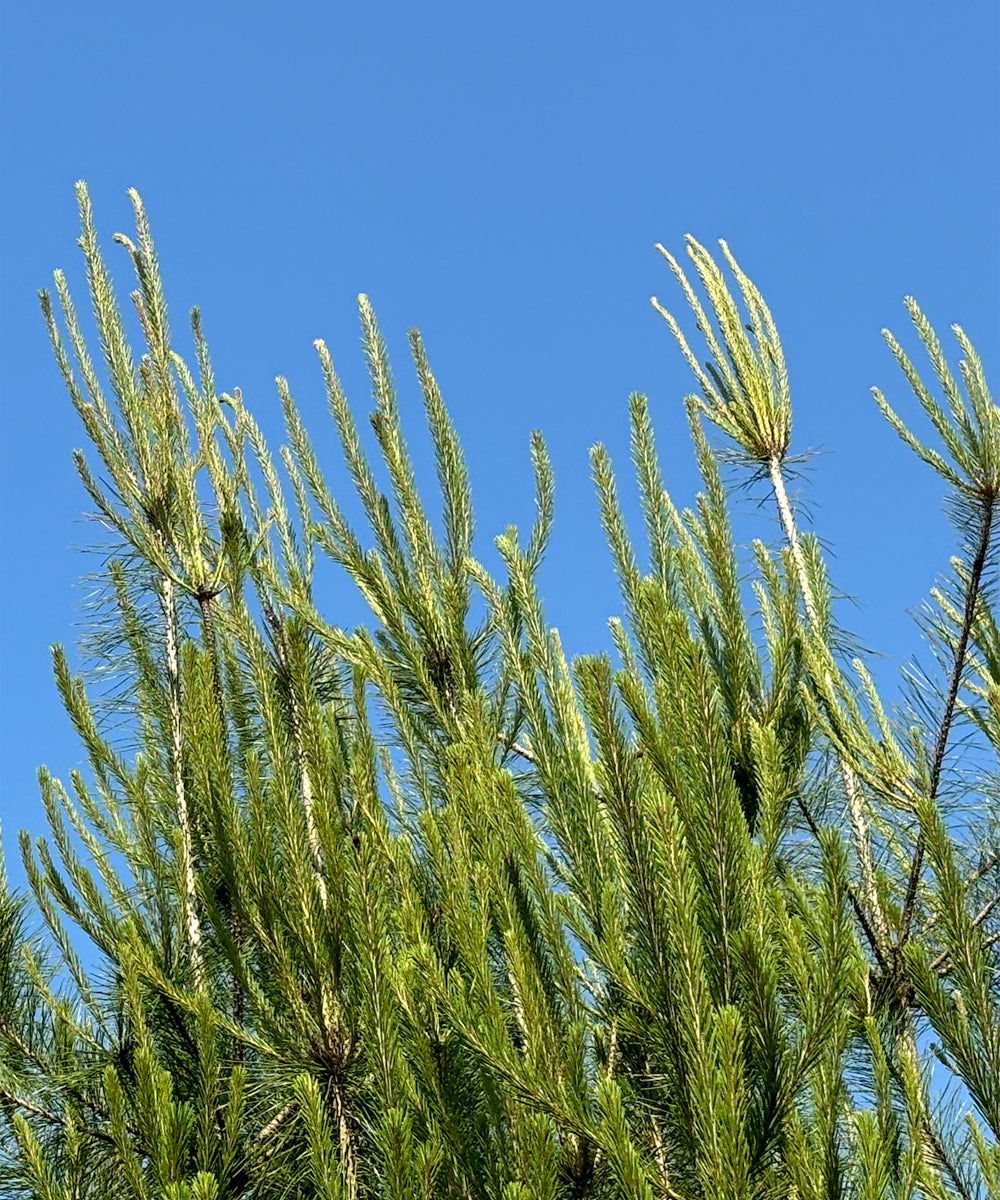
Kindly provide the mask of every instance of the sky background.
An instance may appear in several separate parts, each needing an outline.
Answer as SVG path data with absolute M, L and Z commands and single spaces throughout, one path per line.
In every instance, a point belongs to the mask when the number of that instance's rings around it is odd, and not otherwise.
M 878 673 L 887 680 L 921 644 L 908 612 L 918 606 L 952 549 L 939 485 L 880 420 L 868 391 L 876 382 L 921 431 L 914 403 L 878 333 L 883 324 L 906 333 L 901 297 L 914 293 L 941 331 L 960 321 L 997 381 L 1000 284 L 1000 10 L 994 0 L 812 3 L 523 3 L 188 3 L 137 5 L 57 0 L 4 6 L 2 46 L 2 441 L 0 445 L 0 812 L 9 851 L 17 828 L 44 829 L 33 773 L 40 762 L 62 775 L 82 758 L 51 684 L 48 645 L 78 638 L 87 546 L 99 540 L 69 458 L 83 436 L 50 357 L 34 293 L 60 265 L 84 302 L 72 183 L 88 180 L 104 242 L 124 290 L 132 285 L 110 233 L 130 227 L 125 188 L 138 187 L 150 212 L 181 352 L 186 309 L 200 304 L 220 387 L 238 386 L 275 443 L 281 439 L 273 375 L 286 374 L 335 481 L 342 481 L 311 341 L 324 336 L 360 413 L 368 408 L 354 297 L 369 293 L 388 339 L 418 464 L 431 481 L 404 330 L 419 325 L 471 462 L 483 555 L 508 521 L 527 526 L 533 512 L 527 438 L 534 426 L 546 433 L 557 474 L 557 528 L 542 580 L 548 613 L 573 653 L 606 645 L 605 620 L 619 609 L 588 475 L 587 447 L 604 440 L 618 465 L 630 514 L 636 503 L 627 465 L 627 393 L 650 395 L 669 490 L 686 504 L 696 488 L 681 401 L 692 382 L 649 296 L 678 309 L 682 301 L 654 242 L 679 252 L 688 231 L 706 243 L 724 236 L 769 301 L 785 344 L 795 403 L 794 451 L 820 450 L 799 490 L 831 552 L 835 583 L 859 602 L 838 615 L 883 658 Z M 331 621 L 353 625 L 363 614 L 347 582 L 333 578 L 321 599 Z M 740 534 L 777 537 L 769 511 L 740 501 Z

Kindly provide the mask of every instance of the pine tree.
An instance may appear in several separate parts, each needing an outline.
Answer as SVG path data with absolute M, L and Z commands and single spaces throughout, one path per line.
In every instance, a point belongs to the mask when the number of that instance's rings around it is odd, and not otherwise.
M 384 342 L 367 298 L 358 305 L 372 392 L 373 460 L 324 343 L 315 344 L 331 414 L 366 528 L 353 528 L 328 484 L 286 379 L 276 380 L 288 442 L 274 455 L 239 391 L 218 392 L 198 311 L 191 313 L 192 366 L 176 350 L 147 216 L 134 192 L 135 238 L 116 235 L 135 272 L 136 347 L 112 285 L 81 184 L 82 247 L 99 352 L 93 356 L 63 275 L 40 297 L 56 360 L 91 446 L 75 465 L 111 548 L 98 573 L 102 599 L 79 675 L 54 651 L 55 681 L 89 763 L 65 782 L 39 772 L 49 835 L 20 842 L 30 895 L 3 886 L 0 926 L 0 1195 L 45 1200 L 237 1200 L 479 1197 L 483 1200 L 1000 1197 L 1000 1037 L 995 779 L 980 764 L 1000 749 L 1000 634 L 992 602 L 993 523 L 1000 484 L 1000 421 L 973 347 L 958 328 L 959 375 L 915 302 L 906 303 L 931 368 L 929 385 L 892 334 L 885 337 L 943 449 L 924 444 L 876 391 L 890 425 L 950 487 L 960 551 L 927 605 L 923 628 L 942 668 L 889 710 L 862 662 L 845 654 L 819 539 L 800 525 L 789 491 L 792 438 L 790 384 L 771 311 L 723 242 L 720 262 L 693 240 L 687 248 L 704 300 L 677 259 L 664 251 L 709 354 L 704 366 L 681 322 L 656 301 L 697 380 L 686 407 L 703 491 L 683 510 L 664 488 L 647 398 L 629 398 L 633 470 L 641 501 L 643 552 L 625 521 L 610 457 L 601 445 L 590 456 L 598 506 L 623 604 L 610 626 L 616 654 L 567 659 L 540 599 L 538 577 L 555 521 L 553 474 L 542 436 L 531 436 L 537 516 L 525 537 L 511 526 L 498 539 L 500 578 L 479 562 L 466 460 L 418 334 L 410 341 L 440 492 L 429 510 L 418 487 Z M 784 539 L 742 558 L 730 523 L 733 489 L 760 482 L 771 490 Z M 353 631 L 333 624 L 314 583 L 317 554 L 328 557 L 359 588 L 371 618 Z M 955 760 L 959 731 L 979 741 L 974 770 Z M 954 1080 L 961 1120 L 941 1102 L 943 1077 Z

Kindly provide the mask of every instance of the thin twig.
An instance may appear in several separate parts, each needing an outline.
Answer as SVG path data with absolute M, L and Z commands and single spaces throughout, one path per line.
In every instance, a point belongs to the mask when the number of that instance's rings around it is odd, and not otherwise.
M 847 886 L 847 893 L 853 909 L 872 950 L 878 964 L 883 970 L 888 970 L 888 962 L 884 956 L 878 940 L 868 918 L 852 885 L 848 881 Z M 802 795 L 797 795 L 797 803 L 814 837 L 818 843 L 820 836 L 820 829 Z
M 929 1116 L 925 1111 L 920 1118 L 926 1135 L 931 1143 L 935 1154 L 943 1165 L 951 1179 L 954 1186 L 963 1200 L 973 1200 L 973 1196 L 969 1191 L 947 1153 L 944 1146 L 933 1127 Z
M 1000 852 L 996 852 L 981 866 L 971 873 L 963 885 L 966 889 L 970 888 L 1000 862 Z M 938 914 L 934 913 L 929 918 L 920 931 L 922 936 L 932 929 L 939 919 Z
M 30 1047 L 5 1017 L 0 1016 L 0 1034 L 10 1042 L 22 1056 L 26 1059 L 46 1078 L 52 1079 L 52 1071 L 42 1056 Z M 109 1114 L 105 1109 L 77 1086 L 70 1082 L 62 1081 L 60 1086 L 64 1087 L 75 1100 L 89 1109 L 100 1120 L 109 1120 Z M 129 1132 L 138 1138 L 138 1131 L 129 1124 Z M 95 1134 L 100 1135 L 100 1131 L 94 1130 Z
M 59 1114 L 43 1108 L 6 1089 L 0 1089 L 0 1099 L 50 1123 L 65 1127 L 67 1121 Z M 90 1135 L 110 1145 L 117 1145 L 115 1139 L 105 1131 L 93 1126 L 88 1126 L 85 1131 Z
M 928 796 L 932 802 L 936 799 L 949 737 L 966 662 L 966 655 L 978 602 L 981 580 L 988 554 L 994 511 L 994 498 L 983 499 L 983 509 L 975 555 L 970 572 L 963 613 L 943 712 L 936 739 L 929 780 Z M 908 941 L 914 913 L 917 889 L 926 847 L 926 834 L 922 828 L 918 836 L 907 885 L 896 949 L 897 954 Z

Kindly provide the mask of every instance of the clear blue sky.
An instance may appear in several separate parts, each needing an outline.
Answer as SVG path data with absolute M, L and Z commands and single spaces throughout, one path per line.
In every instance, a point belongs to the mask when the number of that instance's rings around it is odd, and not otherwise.
M 626 469 L 626 394 L 635 388 L 651 395 L 670 488 L 686 503 L 695 488 L 680 401 L 691 382 L 648 296 L 678 299 L 653 243 L 725 237 L 768 297 L 786 344 L 796 405 L 795 449 L 823 449 L 804 485 L 818 529 L 835 550 L 835 580 L 862 603 L 840 615 L 893 665 L 920 645 L 906 611 L 918 604 L 951 550 L 938 486 L 882 424 L 867 391 L 876 382 L 909 414 L 914 411 L 878 331 L 904 325 L 901 296 L 913 292 L 939 327 L 963 323 L 998 381 L 1000 16 L 996 0 L 814 3 L 504 3 L 190 3 L 135 5 L 58 0 L 5 6 L 3 35 L 2 260 L 2 745 L 0 801 L 8 848 L 19 825 L 43 829 L 33 770 L 42 761 L 61 775 L 81 757 L 51 686 L 47 646 L 76 637 L 86 558 L 73 548 L 95 541 L 68 455 L 82 436 L 50 360 L 33 293 L 62 265 L 82 296 L 72 182 L 89 180 L 104 238 L 129 224 L 125 188 L 140 188 L 154 223 L 177 331 L 190 304 L 200 304 L 222 386 L 238 385 L 275 439 L 279 436 L 272 376 L 286 373 L 331 466 L 335 464 L 311 341 L 325 336 L 359 407 L 367 403 L 354 310 L 356 292 L 370 293 L 394 353 L 404 400 L 415 400 L 402 335 L 409 324 L 420 326 L 472 462 L 483 545 L 509 521 L 527 523 L 531 506 L 526 440 L 532 426 L 546 431 L 558 474 L 558 527 L 543 582 L 550 614 L 574 652 L 605 644 L 604 622 L 618 607 L 595 516 L 585 452 L 599 438 Z M 352 624 L 360 612 L 345 583 L 334 582 L 324 600 L 330 619 Z M 774 527 L 746 506 L 746 528 L 769 537 Z

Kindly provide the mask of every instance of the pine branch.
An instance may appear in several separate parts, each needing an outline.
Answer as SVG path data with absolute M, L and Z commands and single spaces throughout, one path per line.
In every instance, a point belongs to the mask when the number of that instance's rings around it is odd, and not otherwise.
M 878 894 L 870 834 L 857 776 L 845 756 L 839 753 L 838 762 L 843 780 L 860 864 L 862 885 L 868 911 L 861 925 L 873 951 L 880 962 L 884 962 L 888 945 L 888 929 Z M 796 525 L 785 487 L 781 461 L 774 456 L 769 463 L 769 473 L 785 535 L 792 553 L 809 624 L 816 633 L 821 633 L 816 603 L 798 536 Z M 852 902 L 860 917 L 860 906 L 852 893 Z M 828 674 L 827 686 L 833 682 Z
M 972 919 L 971 924 L 974 928 L 982 925 L 1000 903 L 1000 891 L 989 899 Z M 952 953 L 947 949 L 940 952 L 930 964 L 930 969 L 944 975 L 948 973 L 949 969 L 946 965 Z M 995 935 L 983 943 L 986 948 L 991 945 L 998 939 Z
M 165 574 L 160 579 L 164 618 L 166 659 L 169 695 L 171 739 L 170 749 L 178 824 L 181 842 L 180 870 L 183 878 L 183 908 L 185 925 L 194 976 L 198 988 L 203 987 L 205 982 L 201 946 L 201 931 L 196 902 L 196 881 L 193 838 L 184 777 L 184 752 L 181 707 L 182 701 L 178 641 L 177 615 L 173 580 Z

